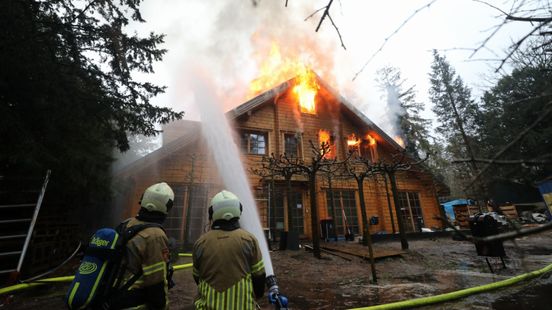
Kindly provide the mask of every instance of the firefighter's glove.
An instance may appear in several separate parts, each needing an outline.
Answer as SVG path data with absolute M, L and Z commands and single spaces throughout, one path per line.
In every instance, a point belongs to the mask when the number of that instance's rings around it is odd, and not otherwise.
M 288 305 L 288 301 L 287 297 L 281 294 L 276 290 L 268 292 L 268 302 L 275 305 L 276 309 L 287 309 Z
M 173 280 L 174 269 L 171 263 L 169 263 L 171 262 L 167 263 L 167 281 L 168 289 L 170 289 L 174 287 L 176 285 L 174 281 Z

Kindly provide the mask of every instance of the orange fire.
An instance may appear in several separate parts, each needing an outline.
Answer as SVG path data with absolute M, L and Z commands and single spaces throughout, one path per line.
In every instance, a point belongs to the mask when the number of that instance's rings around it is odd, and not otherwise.
M 296 77 L 295 81 L 296 85 L 293 87 L 293 91 L 300 106 L 301 112 L 314 114 L 316 111 L 315 100 L 317 92 L 320 87 L 316 81 L 316 76 L 305 64 L 297 60 L 300 58 L 283 57 L 277 44 L 273 41 L 269 56 L 263 62 L 260 67 L 260 77 L 253 80 L 250 84 L 248 97 L 252 97 L 266 90 L 270 89 L 287 80 Z
M 358 139 L 354 133 L 352 135 L 347 138 L 347 143 L 348 147 L 352 147 L 357 146 L 360 144 L 360 139 Z
M 394 139 L 396 143 L 400 145 L 400 146 L 404 148 L 405 147 L 405 143 L 401 136 L 396 135 L 395 137 L 394 135 Z
M 326 130 L 322 129 L 320 129 L 319 132 L 319 144 L 322 145 L 323 143 L 327 146 L 331 145 L 331 139 L 330 132 Z M 327 158 L 330 156 L 330 152 L 327 152 L 324 157 Z
M 367 134 L 366 136 L 366 140 L 368 140 L 368 144 L 371 146 L 375 146 L 376 144 L 376 139 L 371 136 L 372 135 Z

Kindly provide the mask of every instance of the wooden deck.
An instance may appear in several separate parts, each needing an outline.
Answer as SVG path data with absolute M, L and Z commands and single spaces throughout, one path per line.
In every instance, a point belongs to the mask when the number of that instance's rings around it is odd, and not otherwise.
M 368 260 L 369 258 L 369 251 L 367 246 L 357 245 L 351 245 L 343 246 L 327 243 L 322 243 L 321 248 L 325 250 L 335 252 L 342 253 L 362 258 Z M 378 259 L 390 257 L 399 256 L 406 253 L 406 251 L 393 249 L 388 249 L 374 248 L 374 259 Z

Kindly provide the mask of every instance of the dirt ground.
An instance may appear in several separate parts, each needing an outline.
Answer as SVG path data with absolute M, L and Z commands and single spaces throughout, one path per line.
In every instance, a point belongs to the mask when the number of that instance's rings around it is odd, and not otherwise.
M 272 251 L 271 256 L 274 268 L 282 293 L 288 296 L 291 309 L 346 309 L 387 303 L 438 294 L 503 280 L 516 275 L 542 268 L 552 263 L 552 231 L 519 239 L 515 242 L 504 242 L 506 270 L 498 257 L 489 259 L 495 272 L 491 273 L 484 257 L 477 256 L 474 244 L 464 241 L 455 241 L 450 237 L 444 237 L 409 241 L 409 251 L 399 256 L 376 260 L 377 283 L 371 283 L 370 265 L 365 259 L 344 254 L 350 261 L 340 257 L 322 253 L 323 259 L 317 259 L 303 247 L 297 251 Z M 552 309 L 552 277 L 546 275 L 540 278 L 518 284 L 508 288 L 476 295 L 449 303 L 427 306 L 422 309 Z M 64 309 L 62 299 L 67 285 L 57 285 L 16 294 L 8 297 L 9 304 L 0 305 L 0 309 Z M 190 269 L 175 272 L 174 280 L 178 285 L 170 291 L 170 309 L 190 309 L 196 292 L 196 287 Z M 385 241 L 374 243 L 375 250 L 400 250 L 400 241 Z M 340 241 L 331 243 L 344 249 L 365 250 L 363 246 L 355 242 Z M 264 298 L 258 301 L 262 309 L 271 309 Z M 178 263 L 190 262 L 191 258 L 182 258 Z

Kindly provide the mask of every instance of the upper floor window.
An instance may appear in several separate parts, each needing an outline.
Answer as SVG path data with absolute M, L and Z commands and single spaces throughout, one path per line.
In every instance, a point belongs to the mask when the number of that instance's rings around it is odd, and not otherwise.
M 284 134 L 284 151 L 287 157 L 298 157 L 299 155 L 299 140 L 295 134 Z
M 243 151 L 247 154 L 254 154 L 263 155 L 267 154 L 267 134 L 260 132 L 243 132 L 241 135 L 241 146 Z

